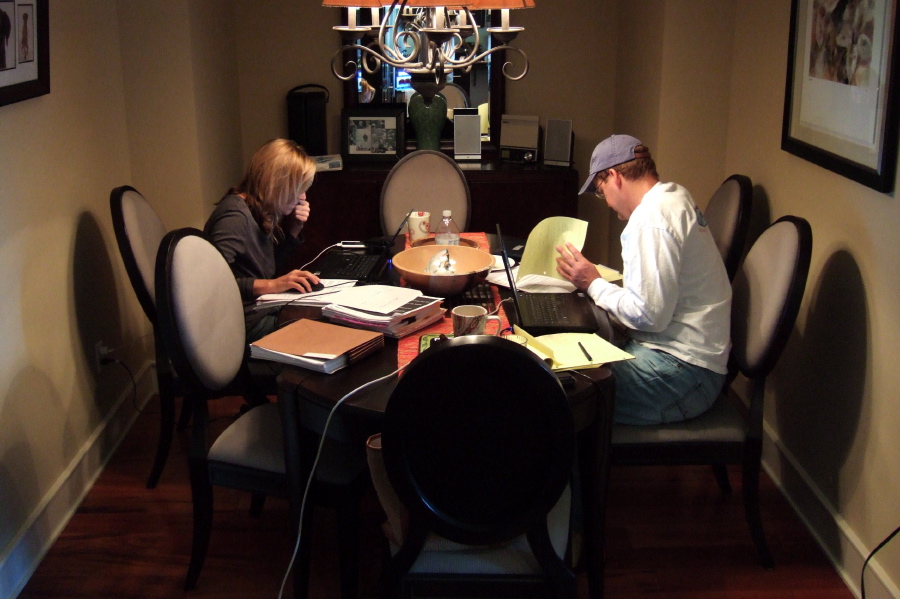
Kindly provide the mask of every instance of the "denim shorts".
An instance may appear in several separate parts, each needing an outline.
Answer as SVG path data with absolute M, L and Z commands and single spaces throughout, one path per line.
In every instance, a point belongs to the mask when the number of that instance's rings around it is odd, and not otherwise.
M 702 367 L 691 364 L 663 351 L 648 348 L 630 339 L 623 349 L 636 359 L 610 363 L 610 367 L 616 377 L 615 422 L 632 425 L 649 425 L 676 422 L 696 417 L 710 408 L 724 386 L 725 376 Z

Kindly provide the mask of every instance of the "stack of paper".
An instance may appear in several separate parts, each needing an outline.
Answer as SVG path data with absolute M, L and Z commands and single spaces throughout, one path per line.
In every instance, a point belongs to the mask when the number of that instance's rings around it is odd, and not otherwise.
M 443 311 L 441 307 L 442 299 L 423 295 L 418 295 L 404 304 L 388 312 L 382 312 L 366 309 L 355 308 L 338 304 L 331 304 L 323 308 L 322 314 L 333 322 L 349 326 L 380 332 L 391 337 L 400 338 L 430 325 L 443 317 Z
M 251 357 L 298 366 L 319 372 L 330 374 L 358 360 L 384 346 L 384 336 L 378 332 L 363 331 L 323 322 L 301 319 L 273 332 L 250 345 Z
M 550 217 L 542 221 L 529 232 L 520 266 L 512 269 L 518 290 L 522 292 L 545 293 L 566 293 L 574 291 L 575 287 L 556 272 L 557 246 L 565 247 L 565 243 L 570 243 L 580 251 L 584 245 L 588 222 L 570 217 Z M 595 265 L 601 277 L 606 281 L 613 282 L 623 279 L 621 273 L 602 265 Z M 487 279 L 490 283 L 504 287 L 510 287 L 504 270 L 490 272 Z
M 324 306 L 332 302 L 335 295 L 340 291 L 354 286 L 358 282 L 354 280 L 329 279 L 321 279 L 320 282 L 325 286 L 322 290 L 303 293 L 292 291 L 260 295 L 257 299 L 255 309 L 267 309 L 273 307 L 289 305 L 300 306 Z
M 526 346 L 544 360 L 550 360 L 551 369 L 556 372 L 570 370 L 593 368 L 609 362 L 632 359 L 635 357 L 620 349 L 593 333 L 559 333 L 534 337 L 515 325 L 512 332 L 522 336 L 526 339 Z

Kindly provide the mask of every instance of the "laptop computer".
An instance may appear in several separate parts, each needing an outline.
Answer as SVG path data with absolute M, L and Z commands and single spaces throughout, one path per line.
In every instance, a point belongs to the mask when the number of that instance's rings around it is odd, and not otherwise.
M 512 294 L 513 303 L 519 326 L 533 336 L 567 332 L 594 333 L 600 328 L 595 313 L 595 303 L 582 292 L 564 293 L 529 293 L 520 295 L 514 279 L 499 224 L 497 230 L 505 270 Z
M 380 253 L 359 253 L 333 248 L 326 253 L 314 266 L 313 272 L 321 279 L 341 279 L 371 282 L 378 281 L 383 273 L 388 261 L 390 251 L 403 228 L 412 211 L 410 211 L 400 224 L 393 236 L 388 241 L 379 240 L 385 244 Z

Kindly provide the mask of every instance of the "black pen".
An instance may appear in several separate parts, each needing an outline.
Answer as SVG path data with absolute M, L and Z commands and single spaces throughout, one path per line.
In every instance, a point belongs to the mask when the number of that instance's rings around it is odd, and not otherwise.
M 579 340 L 578 344 L 585 356 L 591 363 L 593 360 L 591 356 L 587 351 L 581 342 Z

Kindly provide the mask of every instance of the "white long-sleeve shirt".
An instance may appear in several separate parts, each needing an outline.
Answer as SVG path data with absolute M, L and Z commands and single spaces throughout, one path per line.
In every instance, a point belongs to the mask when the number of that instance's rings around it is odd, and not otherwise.
M 660 182 L 648 191 L 632 214 L 621 236 L 624 275 L 622 288 L 597 278 L 586 292 L 600 306 L 629 328 L 631 338 L 648 347 L 665 351 L 684 361 L 722 374 L 726 374 L 730 339 L 731 288 L 723 262 L 704 218 L 686 189 L 677 184 Z

